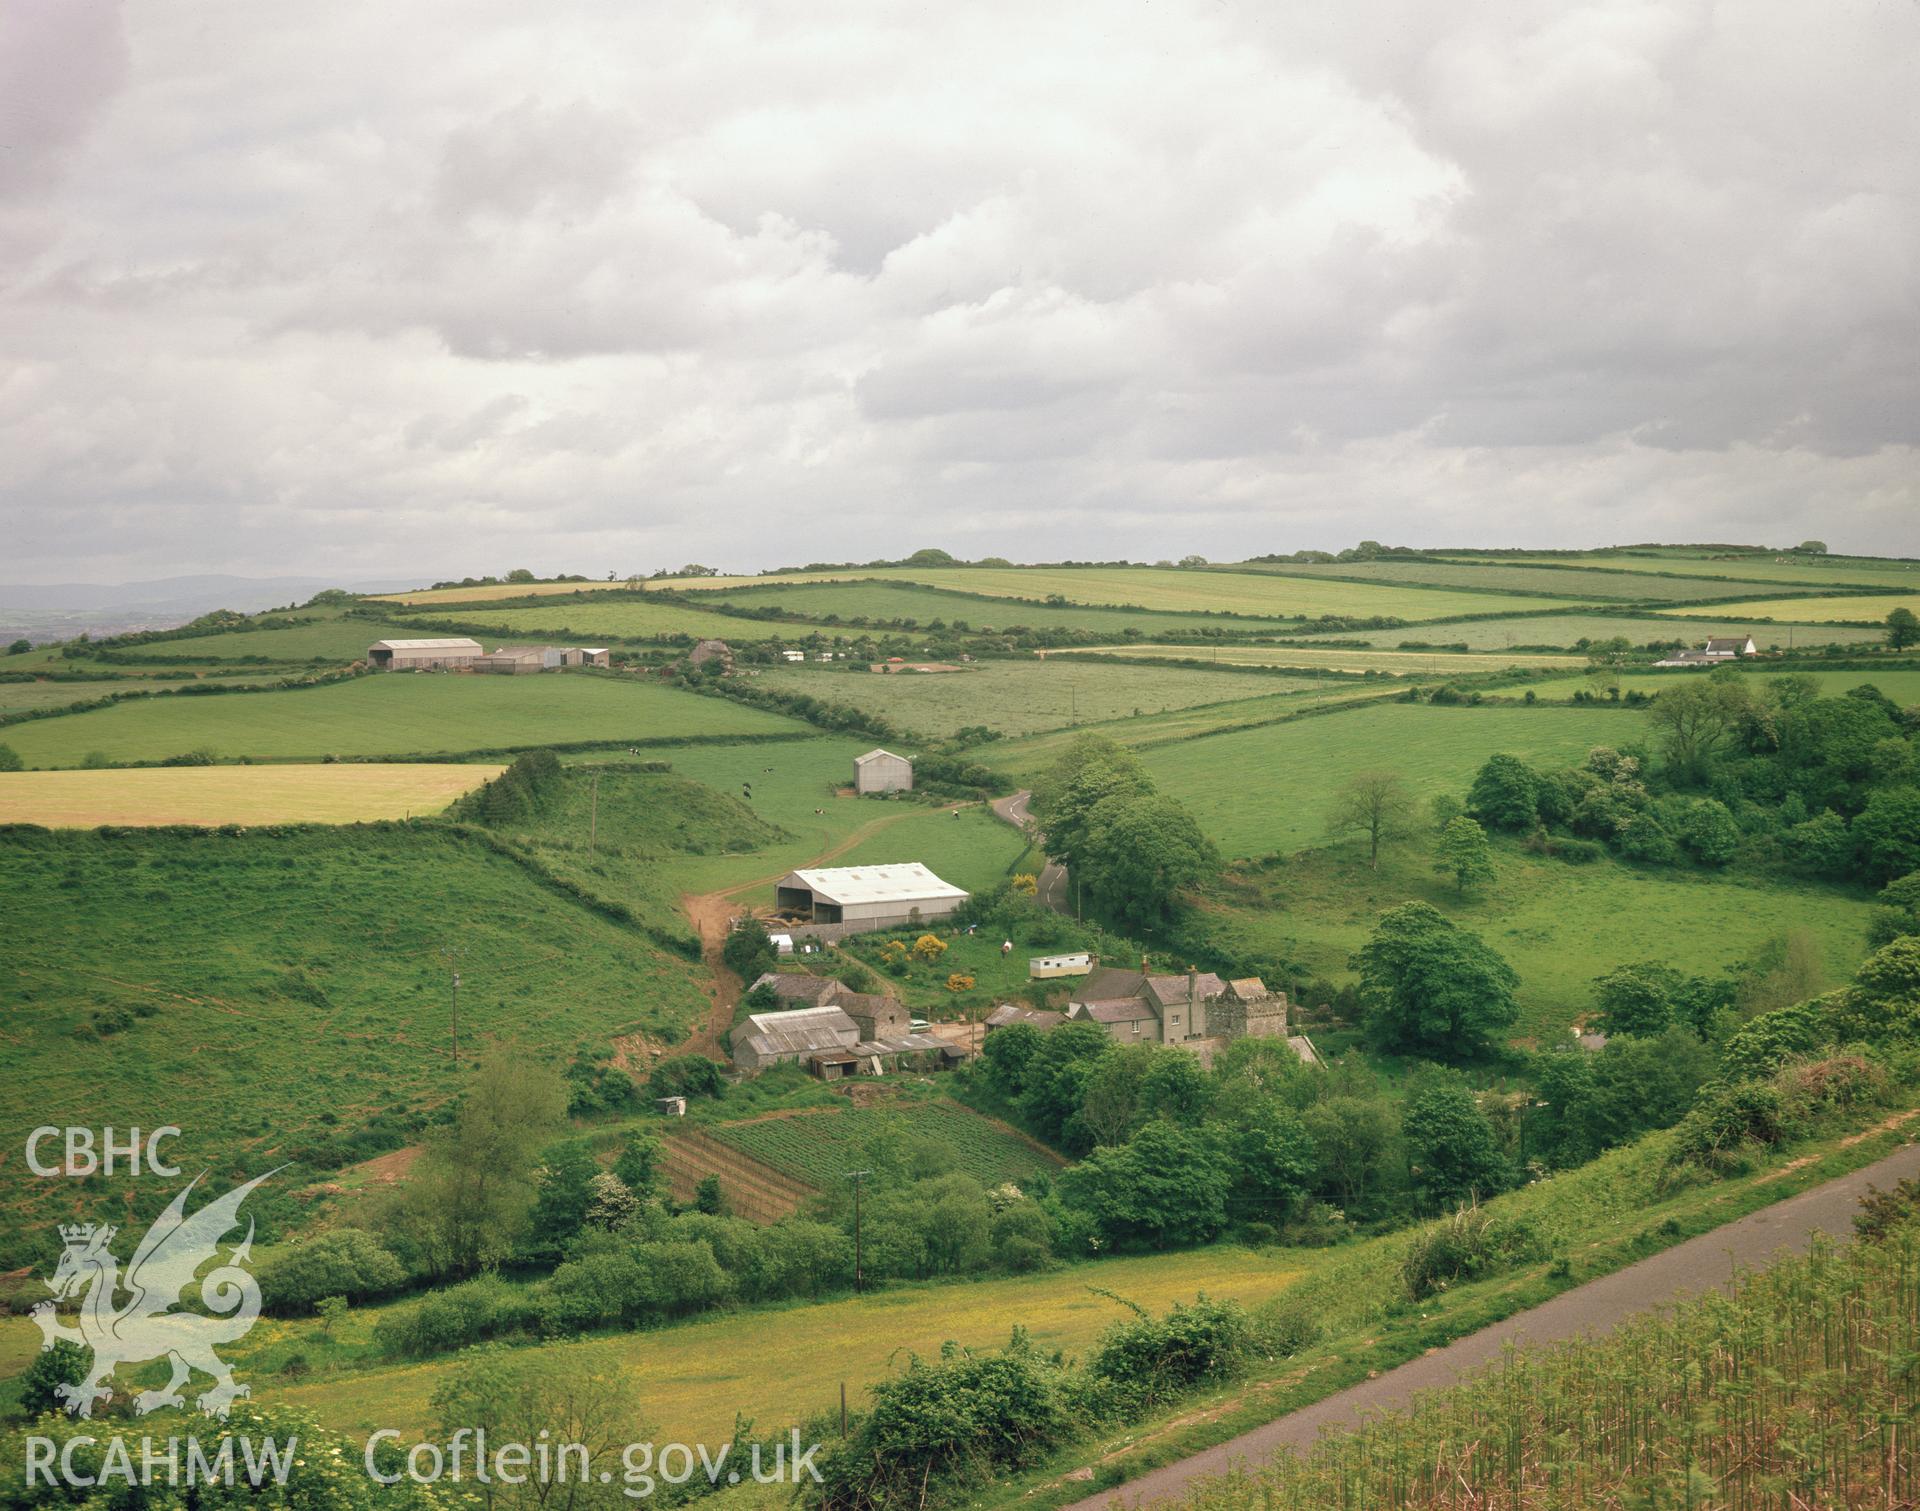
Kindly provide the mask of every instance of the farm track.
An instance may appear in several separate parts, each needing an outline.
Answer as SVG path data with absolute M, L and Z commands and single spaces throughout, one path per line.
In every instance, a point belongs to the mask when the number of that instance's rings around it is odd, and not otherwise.
M 760 1224 L 770 1224 L 790 1215 L 817 1194 L 815 1189 L 729 1146 L 696 1128 L 671 1133 L 661 1141 L 661 1167 L 674 1198 L 682 1203 L 693 1201 L 699 1181 L 709 1176 L 718 1177 L 729 1212 Z
M 726 1038 L 732 1027 L 735 1007 L 746 985 L 725 966 L 720 954 L 738 907 L 735 899 L 744 891 L 771 884 L 793 869 L 822 866 L 847 853 L 874 834 L 922 811 L 915 808 L 898 813 L 885 815 L 861 825 L 815 857 L 745 881 L 719 891 L 684 896 L 681 904 L 702 945 L 702 956 L 711 981 L 708 991 L 711 1007 L 707 1021 L 669 1052 L 676 1055 L 697 1054 L 727 1063 Z M 950 812 L 969 804 L 945 804 L 936 811 Z

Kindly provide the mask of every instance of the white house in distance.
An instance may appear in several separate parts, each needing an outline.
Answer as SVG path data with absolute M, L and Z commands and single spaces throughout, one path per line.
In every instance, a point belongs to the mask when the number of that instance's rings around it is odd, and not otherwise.
M 904 863 L 791 871 L 776 884 L 776 906 L 782 914 L 800 915 L 821 924 L 857 924 L 876 929 L 921 923 L 953 913 L 970 894 L 938 878 L 922 863 Z
M 911 790 L 913 785 L 913 768 L 910 759 L 879 748 L 854 758 L 854 785 L 859 795 Z
M 1750 636 L 1733 637 L 1710 637 L 1701 650 L 1683 650 L 1655 663 L 1656 667 L 1692 667 L 1717 665 L 1756 655 L 1758 646 Z

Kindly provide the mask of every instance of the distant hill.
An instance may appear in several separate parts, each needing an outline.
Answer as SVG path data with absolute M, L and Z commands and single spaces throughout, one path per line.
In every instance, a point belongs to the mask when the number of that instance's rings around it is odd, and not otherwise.
M 261 578 L 210 574 L 172 577 L 117 584 L 0 584 L 0 634 L 9 639 L 24 635 L 37 641 L 66 638 L 83 633 L 99 635 L 177 626 L 216 608 L 253 612 L 304 601 L 327 587 L 357 592 L 388 592 L 401 590 L 428 576 L 371 580 L 294 576 Z

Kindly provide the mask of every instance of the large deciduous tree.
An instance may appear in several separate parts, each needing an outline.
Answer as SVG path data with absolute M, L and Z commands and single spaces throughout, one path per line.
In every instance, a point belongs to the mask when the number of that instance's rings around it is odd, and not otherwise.
M 1467 810 L 1484 824 L 1498 829 L 1517 830 L 1530 828 L 1538 819 L 1539 776 L 1522 759 L 1506 754 L 1496 754 L 1488 759 L 1477 774 L 1468 793 Z
M 1460 1060 L 1484 1051 L 1499 1031 L 1514 1023 L 1517 1013 L 1514 991 L 1519 979 L 1503 958 L 1476 935 L 1455 926 L 1431 905 L 1412 901 L 1383 912 L 1368 943 L 1352 956 L 1350 966 L 1358 972 L 1369 1029 L 1384 1047 L 1443 1060 Z
M 1406 831 L 1414 809 L 1414 801 L 1402 778 L 1393 771 L 1378 770 L 1358 772 L 1337 793 L 1327 818 L 1328 833 L 1335 838 L 1356 832 L 1366 838 L 1369 846 L 1369 863 L 1377 870 L 1381 843 Z
M 1685 681 L 1658 694 L 1648 715 L 1661 737 L 1662 749 L 1671 775 L 1682 781 L 1703 781 L 1715 758 L 1729 746 L 1754 709 L 1751 689 L 1738 673 L 1722 674 L 1717 671 L 1704 680 Z
M 1452 819 L 1439 835 L 1436 846 L 1435 870 L 1454 878 L 1458 893 L 1464 894 L 1468 887 L 1490 882 L 1495 874 L 1490 843 L 1482 826 L 1472 818 L 1463 815 Z

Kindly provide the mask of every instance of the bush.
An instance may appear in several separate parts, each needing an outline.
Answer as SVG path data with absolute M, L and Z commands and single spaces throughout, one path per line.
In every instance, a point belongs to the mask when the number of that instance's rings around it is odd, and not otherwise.
M 38 1352 L 20 1378 L 20 1407 L 28 1417 L 36 1417 L 65 1408 L 66 1402 L 55 1392 L 58 1385 L 77 1385 L 86 1377 L 91 1357 L 91 1350 L 68 1339 L 55 1339 L 51 1348 Z
M 1131 1407 L 1148 1408 L 1182 1393 L 1203 1381 L 1231 1378 L 1245 1366 L 1254 1333 L 1247 1313 L 1236 1301 L 1213 1302 L 1201 1295 L 1191 1307 L 1176 1303 L 1165 1318 L 1157 1319 L 1134 1306 L 1135 1316 L 1108 1329 L 1102 1336 L 1088 1365 L 1092 1375 L 1111 1384 L 1117 1397 Z
M 496 1337 L 535 1330 L 542 1313 L 531 1295 L 494 1276 L 486 1276 L 431 1294 L 417 1305 L 391 1313 L 375 1324 L 374 1342 L 386 1353 L 414 1357 L 444 1352 Z
M 343 1297 L 350 1301 L 369 1299 L 399 1290 L 407 1278 L 400 1261 L 369 1233 L 341 1227 L 290 1249 L 262 1268 L 259 1279 L 264 1310 L 279 1315 L 306 1314 L 326 1297 Z
M 692 1054 L 668 1058 L 658 1063 L 650 1073 L 646 1085 L 646 1094 L 653 1098 L 675 1096 L 720 1098 L 725 1092 L 725 1083 L 717 1064 L 701 1056 Z
M 1401 1278 L 1410 1299 L 1419 1301 L 1454 1284 L 1545 1257 L 1548 1248 L 1538 1231 L 1524 1219 L 1498 1218 L 1477 1205 L 1467 1205 L 1415 1234 L 1402 1261 Z
M 822 1483 L 802 1490 L 807 1501 L 825 1511 L 867 1511 L 887 1505 L 921 1504 L 927 1484 L 951 1479 L 978 1482 L 1034 1464 L 1070 1437 L 1086 1418 L 1068 1370 L 1037 1353 L 1022 1331 L 1016 1330 L 1005 1350 L 979 1356 L 947 1343 L 937 1364 L 912 1357 L 905 1372 L 872 1388 L 873 1405 L 850 1438 L 831 1443 L 818 1466 Z
M 1786 1136 L 1786 1111 L 1781 1094 L 1770 1085 L 1750 1080 L 1706 1088 L 1699 1103 L 1677 1126 L 1672 1158 L 1677 1163 L 1691 1162 L 1716 1173 L 1734 1167 L 1749 1146 L 1774 1146 Z

